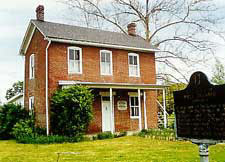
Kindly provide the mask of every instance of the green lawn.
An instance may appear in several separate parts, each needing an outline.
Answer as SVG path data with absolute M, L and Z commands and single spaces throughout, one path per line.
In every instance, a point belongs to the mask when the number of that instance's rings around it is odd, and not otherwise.
M 95 162 L 119 162 L 117 161 L 126 162 L 180 162 L 199 162 L 198 150 L 197 146 L 189 142 L 172 142 L 146 139 L 141 137 L 129 136 L 131 137 L 125 137 L 114 139 L 103 140 L 83 142 L 70 144 L 71 143 L 62 144 L 40 145 L 22 144 L 18 144 L 14 141 L 0 141 L 0 162 L 56 162 L 57 158 L 56 152 L 76 152 L 79 154 L 73 155 L 61 155 L 59 161 L 60 162 L 75 162 L 73 161 L 82 162 L 86 161 Z M 225 144 L 219 144 L 215 146 L 210 146 L 210 162 L 225 162 Z

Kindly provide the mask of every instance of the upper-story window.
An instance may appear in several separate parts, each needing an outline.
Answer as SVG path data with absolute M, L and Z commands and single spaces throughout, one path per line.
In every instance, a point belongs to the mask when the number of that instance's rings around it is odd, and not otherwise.
M 129 76 L 134 77 L 139 77 L 140 75 L 139 60 L 139 55 L 135 53 L 129 53 L 128 56 L 129 70 Z
M 100 53 L 100 67 L 101 75 L 112 75 L 112 52 L 107 50 L 101 50 Z
M 35 62 L 34 59 L 34 55 L 33 53 L 30 57 L 30 62 L 29 67 L 30 65 L 29 72 L 29 78 L 32 79 L 34 78 Z
M 78 47 L 68 47 L 68 72 L 71 73 L 76 73 L 81 74 L 82 72 L 82 49 Z

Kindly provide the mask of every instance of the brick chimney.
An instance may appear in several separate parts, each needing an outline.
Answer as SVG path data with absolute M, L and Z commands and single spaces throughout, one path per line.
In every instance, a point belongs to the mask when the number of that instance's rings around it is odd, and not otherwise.
M 44 21 L 44 6 L 43 5 L 39 5 L 36 9 L 36 19 L 40 21 Z
M 135 23 L 131 23 L 127 25 L 128 30 L 128 34 L 132 36 L 136 36 L 136 24 Z

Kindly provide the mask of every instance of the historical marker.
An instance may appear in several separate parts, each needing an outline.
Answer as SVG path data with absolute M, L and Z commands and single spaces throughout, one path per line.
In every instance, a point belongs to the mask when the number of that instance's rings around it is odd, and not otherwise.
M 174 103 L 176 122 L 176 133 L 178 138 L 186 139 L 190 139 L 194 143 L 199 145 L 200 156 L 202 161 L 208 161 L 208 145 L 213 144 L 220 142 L 225 141 L 225 85 L 213 85 L 208 81 L 207 77 L 204 73 L 200 72 L 195 72 L 191 77 L 188 85 L 186 89 L 179 91 L 174 91 Z
M 189 84 L 185 90 L 179 91 L 174 91 L 174 98 L 176 119 L 177 137 L 193 139 L 200 139 L 221 140 L 225 140 L 225 85 L 214 85 L 210 84 L 205 74 L 201 72 L 195 72 L 191 77 Z

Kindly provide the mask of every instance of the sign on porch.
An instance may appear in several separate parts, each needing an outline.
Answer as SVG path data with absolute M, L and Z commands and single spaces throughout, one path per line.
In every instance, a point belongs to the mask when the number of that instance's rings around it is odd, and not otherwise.
M 118 110 L 127 110 L 127 101 L 123 100 L 119 100 L 117 103 Z
M 185 90 L 179 91 L 174 91 L 174 97 L 176 120 L 177 136 L 182 138 L 197 139 L 223 140 L 225 140 L 225 85 L 214 85 L 210 84 L 205 74 L 201 72 L 196 72 L 191 76 L 189 84 Z

